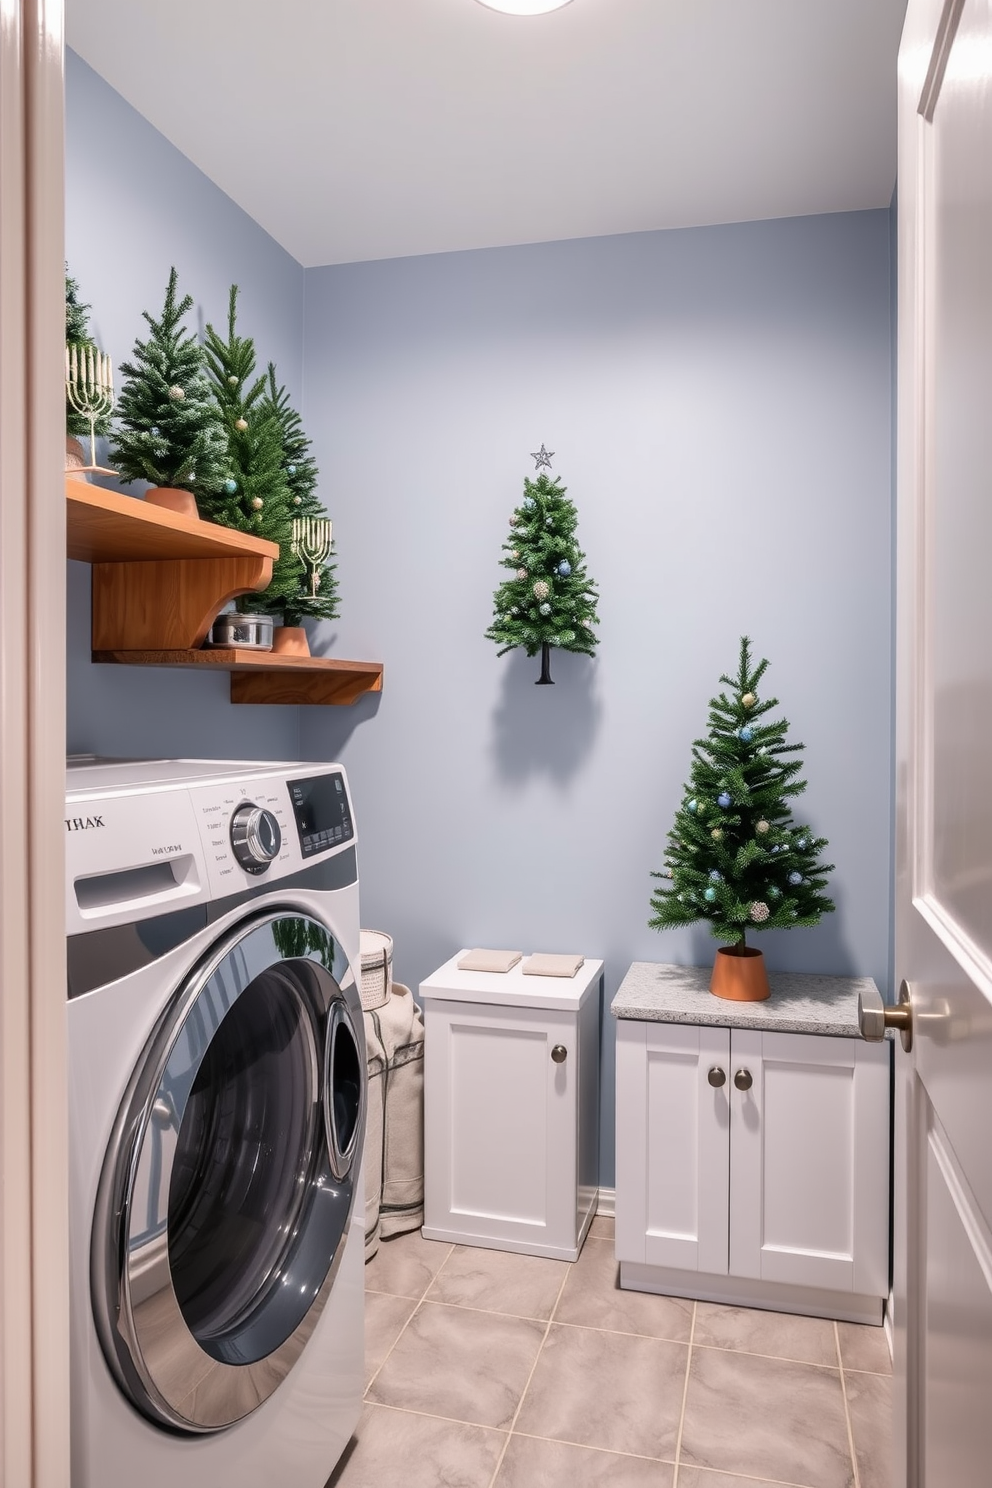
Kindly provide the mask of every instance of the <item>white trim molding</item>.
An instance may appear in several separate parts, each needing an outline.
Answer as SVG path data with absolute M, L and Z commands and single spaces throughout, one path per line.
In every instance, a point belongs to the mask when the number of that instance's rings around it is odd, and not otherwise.
M 64 1488 L 69 1481 L 69 1353 L 63 816 L 65 732 L 64 268 L 63 141 L 63 0 L 0 0 L 0 325 L 0 424 L 4 430 L 0 454 L 0 1193 L 0 1481 L 12 1488 Z

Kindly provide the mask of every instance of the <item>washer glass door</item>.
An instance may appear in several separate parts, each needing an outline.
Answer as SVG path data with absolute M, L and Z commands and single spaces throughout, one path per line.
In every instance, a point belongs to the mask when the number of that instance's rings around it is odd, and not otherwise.
M 270 911 L 241 922 L 179 990 L 158 1027 L 125 1095 L 103 1172 L 94 1226 L 92 1257 L 95 1314 L 105 1352 L 119 1382 L 142 1411 L 164 1424 L 189 1431 L 217 1430 L 261 1405 L 288 1373 L 310 1335 L 333 1283 L 355 1197 L 364 1127 L 365 1061 L 360 1000 L 348 959 L 326 927 L 307 915 Z

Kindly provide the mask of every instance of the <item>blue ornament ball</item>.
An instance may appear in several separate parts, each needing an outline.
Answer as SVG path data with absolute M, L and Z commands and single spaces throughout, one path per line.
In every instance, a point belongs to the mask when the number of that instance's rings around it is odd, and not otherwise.
M 523 503 L 524 509 L 531 510 L 537 505 L 533 497 L 528 496 L 524 498 Z
M 237 483 L 234 479 L 229 479 L 224 482 L 224 491 L 228 494 L 233 494 L 238 490 Z
M 716 898 L 716 890 L 712 887 L 707 887 L 704 893 L 704 898 L 709 902 L 714 902 Z
M 158 437 L 160 433 L 159 427 L 152 427 L 150 430 L 150 434 L 154 437 Z
M 698 809 L 698 801 L 694 798 L 687 803 L 687 809 L 692 813 L 696 813 Z
M 731 804 L 731 796 L 725 790 L 719 794 L 717 800 L 719 806 L 724 809 L 728 808 Z
M 551 613 L 551 605 L 545 602 L 540 605 L 540 613 L 545 616 Z
M 287 466 L 287 471 L 288 475 L 293 476 L 296 474 L 297 468 L 295 464 L 291 464 Z
M 709 879 L 715 882 L 722 881 L 722 876 L 719 871 L 714 869 L 709 872 Z
M 753 737 L 753 732 L 749 727 L 745 726 L 738 731 L 738 737 L 744 742 L 750 742 Z
M 570 563 L 566 560 L 562 560 L 558 565 L 558 573 L 562 576 L 566 577 L 570 575 L 572 570 Z
M 797 842 L 797 846 L 800 850 L 804 850 L 807 846 L 807 839 L 804 837 L 800 837 Z
M 788 882 L 792 885 L 799 885 L 803 882 L 801 873 L 794 871 L 788 875 Z

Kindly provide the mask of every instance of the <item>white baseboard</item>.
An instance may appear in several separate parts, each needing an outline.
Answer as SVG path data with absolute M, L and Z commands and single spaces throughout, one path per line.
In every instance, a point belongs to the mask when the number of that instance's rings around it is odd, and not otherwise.
M 598 1216 L 615 1217 L 616 1189 L 600 1187 L 597 1211 Z

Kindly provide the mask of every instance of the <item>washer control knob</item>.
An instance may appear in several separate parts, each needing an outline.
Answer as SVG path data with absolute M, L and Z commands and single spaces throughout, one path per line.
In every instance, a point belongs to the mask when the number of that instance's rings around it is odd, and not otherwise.
M 230 830 L 231 842 L 235 857 L 244 870 L 253 874 L 264 873 L 278 854 L 281 846 L 281 832 L 278 821 L 271 812 L 250 802 L 243 802 L 232 815 Z

